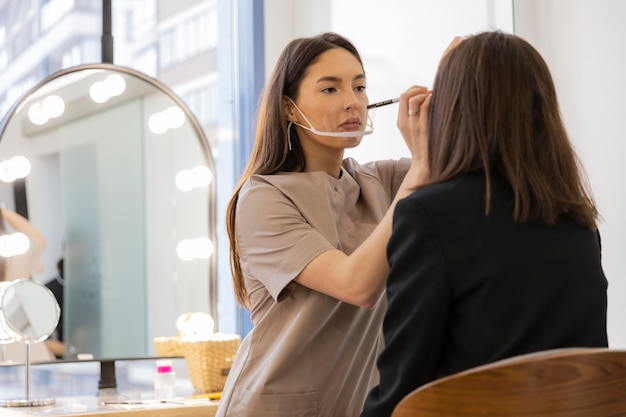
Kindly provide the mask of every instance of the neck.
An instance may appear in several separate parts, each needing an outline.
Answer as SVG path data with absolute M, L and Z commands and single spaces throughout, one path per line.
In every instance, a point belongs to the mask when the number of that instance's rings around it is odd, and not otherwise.
M 335 178 L 339 178 L 340 176 L 343 157 L 343 151 L 335 152 L 334 155 L 311 155 L 305 154 L 305 172 L 312 172 L 323 171 Z

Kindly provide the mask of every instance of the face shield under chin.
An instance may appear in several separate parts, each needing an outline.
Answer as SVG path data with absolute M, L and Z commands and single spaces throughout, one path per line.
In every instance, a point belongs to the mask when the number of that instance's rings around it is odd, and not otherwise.
M 328 116 L 324 117 L 322 121 L 323 126 L 321 130 L 316 129 L 303 112 L 299 108 L 291 98 L 287 97 L 309 125 L 309 127 L 294 121 L 290 122 L 288 129 L 290 129 L 292 124 L 293 124 L 311 132 L 312 133 L 320 136 L 346 138 L 359 137 L 372 134 L 374 132 L 373 121 L 369 114 L 370 110 L 368 110 L 367 121 L 366 120 L 365 130 L 343 131 L 333 131 L 332 129 L 330 120 L 335 120 Z

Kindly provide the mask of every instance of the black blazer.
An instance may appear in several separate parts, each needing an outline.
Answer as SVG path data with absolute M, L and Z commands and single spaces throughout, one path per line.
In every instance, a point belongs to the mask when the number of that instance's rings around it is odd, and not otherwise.
M 531 223 L 515 223 L 512 219 L 514 196 L 507 182 L 497 178 L 493 180 L 491 213 L 485 217 L 485 176 L 475 174 L 420 189 L 398 203 L 394 213 L 393 232 L 387 248 L 390 270 L 387 286 L 388 306 L 383 326 L 386 347 L 379 358 L 380 384 L 371 391 L 366 401 L 362 416 L 388 417 L 397 403 L 412 390 L 432 380 L 476 366 L 513 356 L 548 349 L 570 347 L 606 347 L 607 281 L 602 269 L 599 234 L 562 217 L 554 226 Z

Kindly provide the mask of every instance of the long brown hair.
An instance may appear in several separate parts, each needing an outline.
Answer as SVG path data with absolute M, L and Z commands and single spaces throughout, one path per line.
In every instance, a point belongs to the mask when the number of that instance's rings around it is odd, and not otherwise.
M 245 307 L 250 307 L 250 301 L 244 282 L 236 233 L 236 221 L 235 216 L 239 193 L 244 183 L 254 174 L 268 175 L 283 172 L 303 171 L 305 162 L 296 129 L 289 127 L 285 110 L 285 97 L 296 100 L 301 82 L 305 76 L 309 66 L 314 63 L 322 53 L 335 48 L 343 48 L 350 52 L 363 65 L 359 52 L 350 41 L 335 33 L 328 32 L 312 37 L 295 39 L 288 44 L 282 52 L 269 82 L 265 89 L 263 97 L 258 109 L 255 142 L 249 162 L 235 189 L 227 208 L 226 217 L 227 228 L 230 244 L 230 258 L 235 292 L 238 302 Z
M 561 118 L 554 84 L 547 65 L 540 55 L 530 44 L 519 37 L 498 32 L 485 32 L 466 39 L 442 59 L 435 81 L 429 115 L 428 141 L 431 182 L 441 182 L 461 174 L 472 172 L 482 172 L 486 175 L 487 189 L 485 213 L 489 214 L 491 201 L 491 180 L 494 175 L 503 176 L 510 184 L 515 194 L 514 219 L 519 222 L 534 221 L 550 225 L 555 223 L 559 216 L 565 216 L 586 227 L 596 229 L 597 211 L 580 165 L 570 142 Z

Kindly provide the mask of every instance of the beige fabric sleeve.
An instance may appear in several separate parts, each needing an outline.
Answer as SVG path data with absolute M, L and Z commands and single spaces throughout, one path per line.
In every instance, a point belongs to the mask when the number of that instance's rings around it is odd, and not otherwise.
M 240 252 L 242 269 L 247 279 L 254 278 L 263 284 L 277 302 L 281 292 L 306 266 L 310 262 L 322 252 L 333 249 L 332 244 L 328 241 L 304 219 L 295 205 L 282 192 L 272 185 L 254 179 L 252 186 L 243 189 L 239 196 L 236 215 L 236 230 Z

